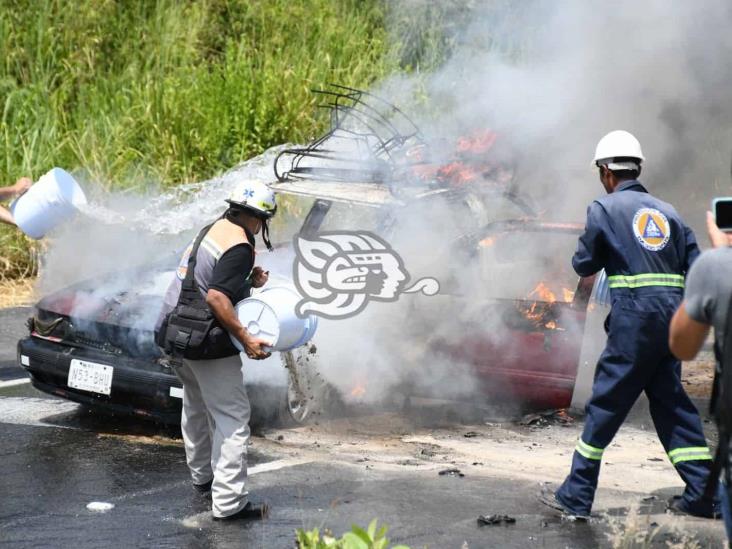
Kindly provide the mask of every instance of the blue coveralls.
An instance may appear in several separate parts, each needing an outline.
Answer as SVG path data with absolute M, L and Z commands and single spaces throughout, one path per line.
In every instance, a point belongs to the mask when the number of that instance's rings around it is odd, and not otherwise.
M 687 486 L 681 498 L 684 510 L 706 514 L 713 503 L 701 499 L 712 462 L 698 412 L 683 389 L 680 378 L 681 364 L 671 353 L 668 344 L 670 319 L 682 300 L 685 274 L 699 253 L 695 237 L 672 206 L 651 196 L 637 180 L 622 182 L 614 192 L 593 202 L 588 209 L 586 227 L 572 261 L 575 271 L 581 276 L 589 276 L 604 268 L 608 276 L 612 307 L 605 324 L 607 343 L 597 365 L 592 394 L 586 408 L 585 429 L 574 451 L 571 472 L 556 493 L 556 498 L 568 511 L 578 515 L 589 515 L 596 490 L 603 451 L 611 441 L 642 391 L 646 391 L 655 428 L 670 460 Z

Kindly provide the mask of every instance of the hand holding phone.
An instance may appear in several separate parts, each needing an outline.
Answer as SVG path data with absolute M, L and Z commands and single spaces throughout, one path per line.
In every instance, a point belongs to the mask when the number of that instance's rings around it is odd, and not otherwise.
M 725 233 L 718 227 L 715 221 L 715 214 L 711 211 L 707 211 L 707 229 L 710 242 L 713 248 L 718 248 L 732 246 L 732 233 Z
M 727 233 L 732 233 L 732 197 L 719 197 L 712 200 L 712 211 L 714 214 L 714 219 L 715 223 L 720 230 Z

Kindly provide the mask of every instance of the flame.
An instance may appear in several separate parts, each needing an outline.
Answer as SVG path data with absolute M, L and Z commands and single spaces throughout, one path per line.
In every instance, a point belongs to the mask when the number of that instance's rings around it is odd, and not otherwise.
M 469 135 L 460 137 L 457 142 L 456 151 L 460 153 L 468 152 L 475 154 L 481 154 L 487 152 L 494 144 L 497 138 L 497 134 L 490 130 L 486 129 L 476 131 Z
M 541 282 L 528 294 L 527 299 L 535 300 L 529 305 L 522 305 L 519 309 L 526 319 L 539 326 L 547 330 L 565 330 L 560 327 L 555 319 L 554 307 L 551 305 L 557 301 L 557 296 L 549 287 L 546 283 Z M 574 296 L 574 292 L 566 288 L 562 288 L 561 294 L 565 302 L 571 302 Z
M 540 282 L 534 290 L 528 294 L 528 298 L 537 297 L 541 301 L 552 303 L 556 302 L 556 295 L 549 288 L 544 282 Z
M 365 395 L 366 391 L 366 387 L 364 383 L 359 383 L 351 390 L 350 395 L 353 397 L 359 398 Z
M 474 169 L 460 162 L 453 162 L 439 168 L 436 174 L 438 178 L 456 183 L 467 183 L 476 179 L 478 175 Z
M 496 241 L 496 237 L 492 237 L 487 237 L 483 239 L 479 242 L 479 246 L 484 247 L 490 247 L 494 245 Z

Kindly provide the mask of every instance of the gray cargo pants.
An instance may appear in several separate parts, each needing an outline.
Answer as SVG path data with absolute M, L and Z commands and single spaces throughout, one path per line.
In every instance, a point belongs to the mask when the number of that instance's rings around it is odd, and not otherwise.
M 215 517 L 224 517 L 236 513 L 246 505 L 248 493 L 246 489 L 247 469 L 247 449 L 250 433 L 249 425 L 250 406 L 244 382 L 241 359 L 239 355 L 215 360 L 186 360 L 175 370 L 184 387 L 181 427 L 184 440 L 187 462 L 194 484 L 203 484 L 212 480 L 212 512 Z

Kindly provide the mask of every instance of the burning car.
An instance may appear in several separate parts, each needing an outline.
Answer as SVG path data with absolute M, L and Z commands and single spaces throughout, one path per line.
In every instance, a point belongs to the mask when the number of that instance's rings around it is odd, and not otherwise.
M 397 129 L 397 124 L 363 99 L 363 92 L 348 90 L 329 94 L 334 123 L 330 133 L 306 147 L 282 149 L 275 162 L 275 191 L 307 214 L 290 232 L 310 236 L 333 230 L 368 230 L 398 244 L 416 270 L 439 278 L 443 288 L 437 297 L 407 301 L 406 318 L 455 318 L 436 330 L 426 331 L 419 322 L 405 322 L 405 339 L 424 352 L 411 358 L 412 367 L 424 373 L 436 360 L 455 367 L 440 368 L 433 376 L 454 376 L 458 367 L 470 374 L 472 395 L 481 398 L 511 397 L 529 408 L 565 407 L 570 403 L 576 378 L 587 311 L 595 281 L 565 272 L 569 257 L 582 226 L 540 220 L 528 200 L 510 184 L 512 171 L 507 163 L 486 161 L 486 153 L 496 140 L 492 132 L 482 132 L 463 138 L 446 158 L 427 159 L 425 143 L 415 126 L 405 121 L 406 133 Z M 182 388 L 169 363 L 153 342 L 153 331 L 164 293 L 175 267 L 175 260 L 137 270 L 117 279 L 128 281 L 115 287 L 115 278 L 89 280 L 46 296 L 36 306 L 27 337 L 18 342 L 18 361 L 28 372 L 36 389 L 88 405 L 176 424 L 180 417 Z M 316 336 L 315 344 L 274 356 L 255 366 L 247 362 L 247 381 L 254 414 L 267 421 L 289 417 L 301 423 L 330 403 L 368 391 L 368 375 L 337 388 L 321 374 L 330 348 Z M 286 239 L 275 245 L 275 252 L 257 259 L 272 272 L 271 284 L 292 279 L 292 243 Z M 429 253 L 411 236 L 415 228 L 409 220 L 424 219 L 422 212 L 435 222 L 449 260 Z M 407 396 L 430 393 L 407 368 L 398 389 Z M 438 212 L 447 204 L 452 215 L 446 221 Z M 280 239 L 289 232 L 274 226 L 273 236 Z M 495 280 L 511 281 L 510 290 Z M 460 276 L 449 266 L 462 265 Z M 279 360 L 285 368 L 271 368 Z

